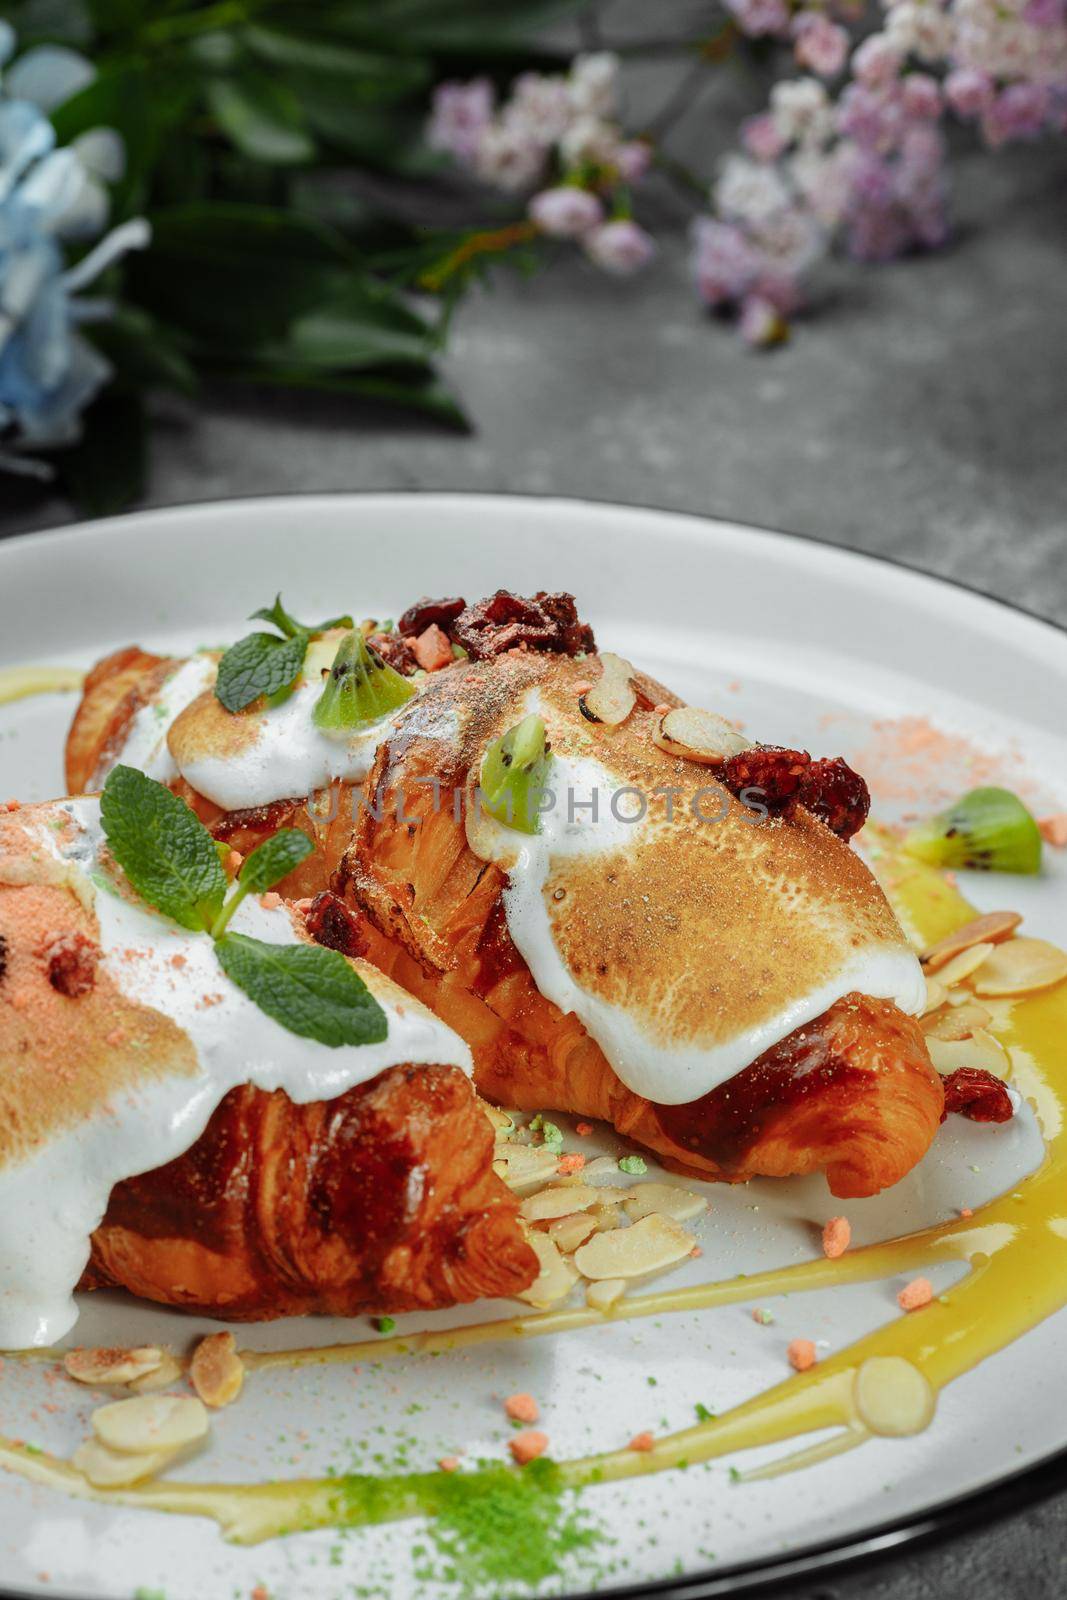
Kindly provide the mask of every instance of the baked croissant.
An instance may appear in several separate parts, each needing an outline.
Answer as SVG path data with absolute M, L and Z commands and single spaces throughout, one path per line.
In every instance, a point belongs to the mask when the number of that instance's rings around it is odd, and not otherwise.
M 898 1181 L 925 1154 L 942 1119 L 944 1095 L 917 1023 L 884 992 L 900 992 L 914 1011 L 921 1005 L 922 976 L 876 883 L 856 854 L 804 805 L 757 822 L 720 780 L 723 771 L 667 753 L 653 741 L 667 691 L 635 673 L 636 704 L 619 726 L 596 728 L 578 706 L 600 669 L 597 659 L 520 650 L 435 673 L 381 747 L 367 786 L 378 805 L 363 810 L 333 885 L 363 917 L 370 957 L 450 1023 L 472 1045 L 478 1089 L 500 1103 L 607 1119 L 621 1132 L 701 1176 L 736 1180 L 825 1170 L 832 1192 L 842 1196 L 870 1195 Z M 487 859 L 474 791 L 485 750 L 536 703 L 557 761 L 596 759 L 609 782 L 649 797 L 662 788 L 713 793 L 725 809 L 715 826 L 698 827 L 680 802 L 670 822 L 661 799 L 647 834 L 575 865 L 554 854 L 539 894 L 516 897 L 514 857 L 530 845 L 516 832 L 511 861 Z M 689 1059 L 703 1047 L 733 1052 L 734 1070 L 705 1093 L 679 1068 L 672 1081 L 664 1062 Z M 509 899 L 529 937 L 531 917 L 542 921 L 538 974 L 518 947 L 509 918 Z M 841 797 L 843 764 L 827 764 L 825 794 L 811 799 L 830 816 Z M 881 997 L 865 992 L 863 973 L 880 974 Z M 669 1093 L 642 1092 L 642 1081 L 668 1084 Z
M 82 1288 L 119 1287 L 143 1298 L 232 1320 L 257 1320 L 310 1313 L 350 1316 L 370 1309 L 389 1312 L 432 1309 L 486 1297 L 516 1295 L 536 1276 L 536 1262 L 517 1224 L 517 1202 L 492 1171 L 493 1130 L 463 1075 L 454 1068 L 400 1066 L 332 1100 L 297 1106 L 282 1092 L 266 1093 L 246 1085 L 228 1092 L 192 1149 L 167 1165 L 115 1186 L 103 1221 L 92 1236 L 92 1259 Z

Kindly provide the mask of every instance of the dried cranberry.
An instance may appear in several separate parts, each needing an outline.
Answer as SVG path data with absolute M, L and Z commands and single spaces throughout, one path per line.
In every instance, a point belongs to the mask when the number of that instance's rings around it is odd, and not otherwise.
M 374 633 L 368 637 L 367 644 L 386 664 L 401 674 L 411 676 L 418 668 L 418 664 L 408 640 L 398 634 Z
M 366 953 L 367 944 L 359 919 L 335 893 L 322 890 L 313 900 L 305 919 L 308 933 L 315 942 L 349 957 L 356 957 Z
M 842 839 L 849 839 L 865 824 L 870 808 L 870 793 L 865 780 L 841 758 L 813 760 L 803 774 L 798 797 L 800 803 Z
M 523 597 L 500 589 L 495 594 L 465 608 L 453 625 L 452 638 L 464 647 L 473 659 L 486 660 L 518 647 L 541 651 L 572 654 L 593 648 L 592 630 L 578 620 L 573 596 L 541 592 L 534 598 Z
M 404 636 L 416 636 L 432 625 L 438 625 L 446 634 L 450 632 L 451 626 L 464 610 L 467 604 L 463 598 L 448 598 L 434 599 L 423 597 L 402 614 L 397 625 L 399 633 Z
M 77 998 L 90 991 L 95 983 L 96 967 L 100 957 L 99 947 L 82 933 L 59 934 L 48 941 L 42 951 L 50 984 L 60 993 L 69 998 Z
M 758 746 L 726 758 L 721 773 L 722 782 L 731 792 L 740 797 L 752 790 L 752 803 L 761 803 L 773 815 L 784 815 L 795 804 L 810 757 L 806 752 L 771 746 Z
M 1014 1114 L 1010 1096 L 1004 1083 L 991 1072 L 978 1068 L 958 1068 L 944 1078 L 945 1103 L 942 1121 L 950 1114 L 955 1113 L 977 1122 L 1000 1123 L 1010 1120 Z

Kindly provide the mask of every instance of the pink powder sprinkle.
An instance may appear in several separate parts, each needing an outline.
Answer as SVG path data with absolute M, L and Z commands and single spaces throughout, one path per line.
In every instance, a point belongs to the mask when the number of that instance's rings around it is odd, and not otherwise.
M 822 1238 L 822 1247 L 824 1255 L 831 1260 L 843 1255 L 848 1248 L 851 1240 L 851 1225 L 846 1217 L 836 1217 L 829 1220 L 823 1229 Z
M 527 1393 L 517 1393 L 505 1399 L 505 1410 L 508 1417 L 512 1420 L 527 1424 L 535 1423 L 539 1418 L 539 1408 L 533 1396 Z
M 900 1308 L 906 1312 L 910 1312 L 922 1308 L 931 1302 L 933 1298 L 933 1289 L 929 1280 L 924 1277 L 917 1277 L 898 1293 L 897 1298 Z
M 1038 826 L 1045 841 L 1051 846 L 1058 849 L 1067 848 L 1067 813 L 1058 813 L 1038 819 Z
M 970 1219 L 973 1215 L 973 1209 L 969 1207 L 960 1208 L 959 1214 L 962 1219 Z
M 509 1449 L 515 1461 L 520 1465 L 524 1465 L 543 1454 L 549 1443 L 547 1435 L 539 1431 L 526 1431 L 515 1436 L 509 1442 Z
M 441 1471 L 448 1473 L 452 1473 L 458 1470 L 460 1465 L 459 1459 L 455 1456 L 444 1456 L 438 1462 L 438 1466 Z
M 648 1452 L 654 1448 L 655 1442 L 653 1434 L 649 1431 L 645 1431 L 633 1437 L 626 1448 L 638 1452 Z
M 260 897 L 260 903 L 264 910 L 274 910 L 279 908 L 282 903 L 282 899 L 281 895 L 274 891 L 269 891 Z
M 575 1133 L 581 1137 L 586 1137 L 590 1135 L 594 1132 L 594 1128 L 593 1124 L 584 1121 L 576 1124 Z
M 586 1157 L 578 1153 L 568 1153 L 559 1159 L 557 1170 L 560 1175 L 570 1175 L 580 1171 L 586 1165 Z

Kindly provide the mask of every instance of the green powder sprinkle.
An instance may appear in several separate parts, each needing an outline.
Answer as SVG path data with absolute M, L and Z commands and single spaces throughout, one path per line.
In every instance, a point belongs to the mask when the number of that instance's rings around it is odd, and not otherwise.
M 618 1164 L 619 1170 L 629 1175 L 642 1175 L 648 1172 L 647 1165 L 643 1158 L 637 1155 L 629 1155 L 619 1160 Z
M 384 1334 L 392 1333 L 396 1327 L 396 1320 L 390 1316 L 381 1316 L 373 1319 L 373 1324 L 377 1332 Z
M 697 1418 L 700 1422 L 706 1422 L 714 1419 L 715 1413 L 708 1408 L 701 1402 L 697 1402 L 695 1406 L 695 1411 Z
M 559 1573 L 563 1561 L 590 1551 L 602 1537 L 565 1498 L 558 1466 L 544 1458 L 533 1461 L 518 1474 L 499 1464 L 483 1464 L 477 1473 L 456 1474 L 449 1480 L 438 1515 L 428 1531 L 455 1581 L 466 1591 L 510 1589 L 531 1590 Z

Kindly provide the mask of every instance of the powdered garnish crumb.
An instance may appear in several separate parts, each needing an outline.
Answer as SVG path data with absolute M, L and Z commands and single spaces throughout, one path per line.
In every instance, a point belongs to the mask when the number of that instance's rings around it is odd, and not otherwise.
M 536 1401 L 533 1396 L 527 1393 L 516 1393 L 507 1398 L 505 1402 L 505 1410 L 507 1415 L 511 1420 L 527 1424 L 534 1424 L 539 1418 L 540 1412 Z
M 1058 849 L 1067 848 L 1067 813 L 1059 813 L 1038 819 L 1038 826 L 1044 840 L 1051 846 Z
M 903 1311 L 909 1312 L 922 1308 L 931 1302 L 933 1298 L 933 1289 L 929 1280 L 924 1277 L 918 1277 L 912 1281 L 899 1292 L 897 1297 L 898 1303 Z
M 822 1235 L 822 1247 L 824 1255 L 831 1260 L 843 1255 L 848 1248 L 851 1240 L 851 1225 L 846 1217 L 836 1217 L 829 1220 L 824 1227 Z
M 798 1372 L 803 1372 L 808 1370 L 816 1364 L 817 1358 L 814 1342 L 809 1339 L 800 1338 L 792 1340 L 787 1348 L 787 1357 L 792 1367 Z
M 525 1465 L 543 1454 L 549 1444 L 548 1435 L 536 1430 L 528 1430 L 517 1435 L 509 1441 L 509 1449 L 515 1461 L 520 1465 Z
M 644 1431 L 634 1436 L 629 1442 L 627 1449 L 638 1452 L 648 1452 L 654 1448 L 655 1442 L 653 1434 L 649 1431 Z

